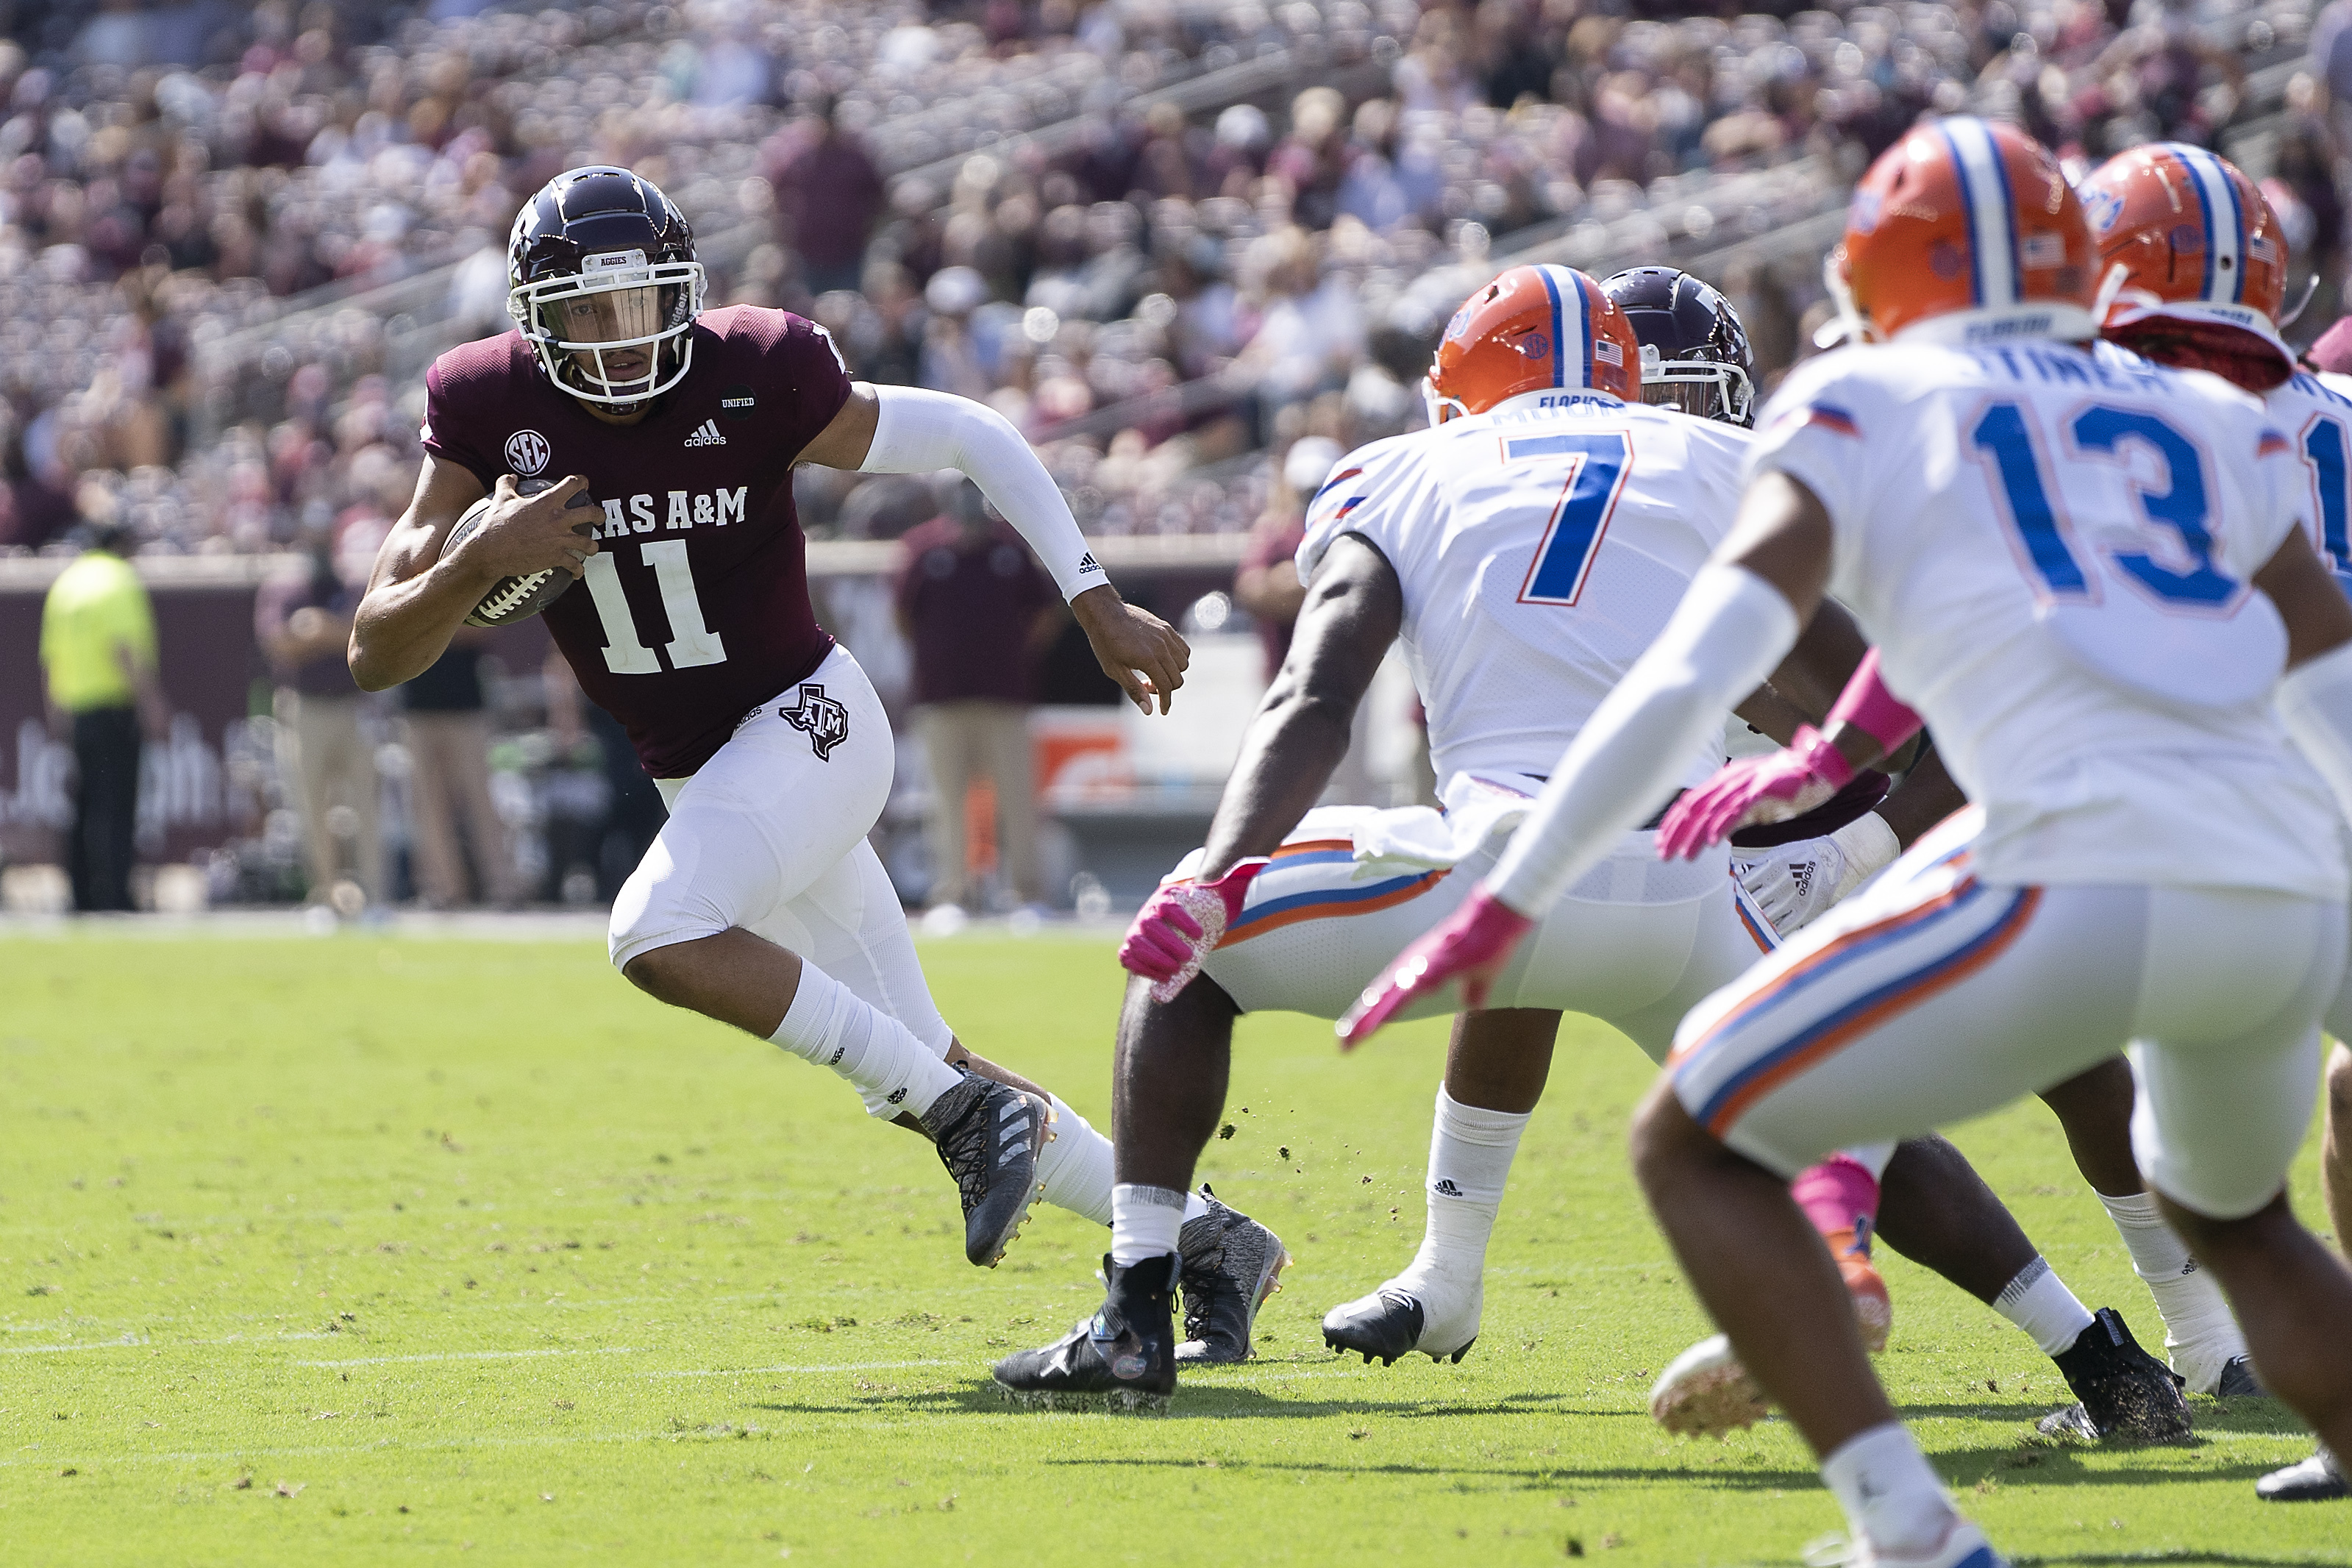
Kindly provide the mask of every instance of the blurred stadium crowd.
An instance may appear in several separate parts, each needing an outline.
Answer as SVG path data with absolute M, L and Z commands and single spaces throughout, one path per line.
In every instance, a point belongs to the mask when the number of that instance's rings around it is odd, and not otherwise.
M 331 528 L 362 553 L 414 477 L 416 375 L 432 350 L 503 327 L 503 236 L 520 198 L 563 166 L 599 160 L 639 167 L 681 200 L 722 275 L 713 299 L 784 304 L 827 321 L 859 374 L 988 397 L 1031 434 L 1099 531 L 1221 531 L 1248 526 L 1274 470 L 1253 456 L 1311 433 L 1349 443 L 1419 419 L 1412 383 L 1468 266 L 1631 213 L 1670 213 L 1690 238 L 1743 217 L 1707 205 L 1741 172 L 1809 158 L 1845 180 L 1922 112 L 1978 101 L 2082 160 L 2154 135 L 2208 141 L 2246 110 L 2248 65 L 2316 49 L 2271 153 L 2273 195 L 2333 304 L 2343 260 L 2345 130 L 2329 110 L 2352 96 L 2343 0 L 2319 13 L 2286 0 L 1961 0 L 1956 4 L 1689 6 L 1674 21 L 1624 0 L 1004 1 L 834 6 L 809 0 L 697 0 L 539 10 L 298 4 L 67 6 L 17 1 L 0 62 L 0 550 L 57 548 L 78 519 L 121 516 L 152 550 L 262 552 Z M 1727 277 L 1771 372 L 1797 353 L 1797 319 L 1820 292 L 1807 259 Z M 806 510 L 816 531 L 897 527 L 893 513 L 813 480 Z
M 2352 166 L 2352 0 L 1941 0 L 1659 5 L 1637 0 L 713 0 L 525 6 L 281 0 L 0 0 L 0 557 L 68 554 L 99 531 L 150 557 L 307 554 L 309 575 L 262 593 L 268 681 L 214 752 L 184 713 L 149 777 L 218 777 L 226 815 L 266 825 L 199 865 L 213 901 L 319 896 L 321 806 L 278 758 L 288 692 L 341 690 L 331 637 L 286 655 L 285 625 L 355 586 L 415 483 L 424 366 L 443 348 L 506 329 L 506 233 L 520 200 L 564 167 L 620 163 L 656 179 L 694 221 L 714 303 L 782 304 L 826 323 L 856 375 L 982 397 L 1027 433 L 1092 533 L 1225 536 L 1243 580 L 1186 629 L 1210 632 L 1281 573 L 1305 489 L 1349 446 L 1422 423 L 1417 379 L 1453 307 L 1509 261 L 1561 260 L 1594 270 L 1672 259 L 1723 286 L 1745 317 L 1766 387 L 1804 352 L 1825 309 L 1818 269 L 1852 180 L 1922 113 L 1968 109 L 2019 119 L 2078 169 L 2151 137 L 2224 145 L 2263 182 L 2315 291 L 2297 342 L 2341 313 Z M 494 767 L 458 793 L 494 793 L 519 865 L 484 839 L 467 851 L 485 897 L 605 898 L 649 831 L 641 780 L 570 684 L 488 655 L 443 695 L 404 694 L 408 735 L 438 702 L 496 715 Z M 802 516 L 814 539 L 897 539 L 940 510 L 918 480 L 802 469 Z M 436 877 L 409 827 L 415 758 L 371 707 L 347 790 L 374 800 L 377 755 L 395 887 L 452 882 L 449 824 Z M 922 699 L 887 586 L 837 584 L 829 614 L 894 704 Z M 20 734 L 15 819 L 57 821 L 63 761 L 38 762 Z M 348 805 L 335 834 L 369 862 L 373 816 Z M 152 788 L 140 807 L 146 849 L 162 843 Z

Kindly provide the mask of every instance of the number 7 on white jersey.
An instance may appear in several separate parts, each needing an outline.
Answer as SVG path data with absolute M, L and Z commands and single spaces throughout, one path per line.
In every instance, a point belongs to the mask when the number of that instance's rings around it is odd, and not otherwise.
M 1584 589 L 1631 463 L 1630 436 L 1622 432 L 1560 433 L 1502 439 L 1506 463 L 1546 460 L 1565 466 L 1565 474 L 1527 578 L 1517 596 L 1520 603 L 1574 607 Z

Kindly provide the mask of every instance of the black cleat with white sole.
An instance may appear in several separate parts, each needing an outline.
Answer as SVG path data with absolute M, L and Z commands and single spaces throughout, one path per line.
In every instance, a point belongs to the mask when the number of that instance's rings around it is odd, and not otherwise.
M 2316 1501 L 2352 1498 L 2352 1486 L 2341 1463 L 2325 1444 L 2321 1444 L 2310 1458 L 2263 1476 L 2255 1484 L 2257 1498 L 2266 1501 Z
M 1051 1106 L 1035 1096 L 961 1068 L 961 1081 L 940 1097 L 919 1120 L 957 1184 L 966 1224 L 966 1248 L 969 1260 L 978 1267 L 994 1268 L 1027 1218 L 1042 1189 L 1036 1170 L 1043 1144 L 1053 1139 Z
M 1331 1310 L 1323 1321 L 1323 1332 L 1327 1346 L 1343 1354 L 1352 1351 L 1362 1354 L 1367 1364 L 1376 1358 L 1390 1366 L 1399 1358 L 1420 1349 L 1425 1319 L 1423 1304 L 1407 1291 L 1386 1285 L 1372 1294 Z M 1432 1360 L 1458 1363 L 1476 1342 L 1475 1333 L 1470 1340 L 1448 1352 L 1428 1351 Z
M 2103 1307 L 2070 1349 L 2052 1357 L 2079 1402 L 2043 1417 L 2037 1425 L 2042 1435 L 2093 1442 L 2118 1439 L 2141 1442 L 2180 1442 L 2190 1436 L 2193 1424 L 2178 1380 L 2166 1364 L 2139 1348 L 2119 1314 Z
M 1280 1238 L 1266 1226 L 1217 1201 L 1205 1184 L 1200 1188 L 1209 1212 L 1183 1224 L 1180 1237 L 1184 1337 L 1174 1352 L 1179 1366 L 1232 1364 L 1250 1359 L 1255 1321 L 1265 1300 L 1281 1289 L 1278 1275 L 1292 1261 Z
M 1129 1412 L 1166 1410 L 1175 1387 L 1177 1373 L 1172 1305 L 1181 1257 L 1171 1252 L 1121 1268 L 1107 1254 L 1102 1262 L 1108 1297 L 1098 1312 L 1056 1343 L 1005 1357 L 995 1365 L 993 1376 L 1007 1400 L 1041 1408 L 1090 1408 L 1113 1405 Z

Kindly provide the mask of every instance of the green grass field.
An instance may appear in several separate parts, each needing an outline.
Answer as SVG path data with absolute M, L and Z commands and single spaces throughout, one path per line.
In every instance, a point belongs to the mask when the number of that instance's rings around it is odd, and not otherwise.
M 1343 1061 L 1319 1023 L 1278 1016 L 1244 1026 L 1226 1141 L 1212 1144 L 1203 1174 L 1286 1236 L 1298 1261 L 1265 1316 L 1256 1363 L 1187 1379 L 1171 1418 L 1026 1413 L 999 1405 L 987 1365 L 1092 1310 L 1103 1230 L 1045 1209 L 998 1271 L 965 1266 L 952 1189 L 926 1143 L 866 1119 L 847 1088 L 772 1048 L 638 997 L 604 963 L 600 944 L 378 937 L 274 941 L 100 932 L 0 937 L 0 1560 L 8 1564 L 333 1562 L 1549 1563 L 1580 1554 L 1628 1564 L 1787 1563 L 1841 1521 L 1793 1435 L 1777 1421 L 1723 1444 L 1668 1440 L 1643 1414 L 1654 1371 L 1706 1326 L 1637 1203 L 1621 1145 L 1646 1064 L 1606 1028 L 1572 1025 L 1517 1169 L 1495 1249 L 1483 1339 L 1461 1366 L 1339 1364 L 1321 1347 L 1317 1320 L 1401 1265 L 1415 1243 L 1439 1028 L 1413 1026 Z M 1897 1320 L 1884 1373 L 1943 1475 L 2020 1563 L 2352 1563 L 2352 1511 L 2258 1504 L 2252 1479 L 2309 1448 L 2273 1406 L 2199 1401 L 2195 1447 L 2116 1453 L 2050 1448 L 2029 1438 L 2063 1384 L 2023 1337 L 1939 1280 L 1889 1259 Z M 940 1003 L 973 1047 L 1036 1076 L 1107 1126 L 1108 1037 L 1120 979 L 1105 940 L 968 936 L 924 949 Z M 2154 1311 L 2045 1112 L 2029 1107 L 1956 1134 L 2078 1292 L 2160 1339 Z M 2310 1153 L 2296 1173 L 2299 1207 L 2318 1215 Z

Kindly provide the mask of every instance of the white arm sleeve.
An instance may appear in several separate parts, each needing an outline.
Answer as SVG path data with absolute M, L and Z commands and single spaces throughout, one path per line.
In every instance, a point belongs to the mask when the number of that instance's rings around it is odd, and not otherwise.
M 1093 556 L 1062 494 L 1025 441 L 1004 417 L 982 403 L 952 395 L 904 386 L 877 386 L 877 423 L 861 472 L 921 473 L 953 468 L 965 473 L 1030 545 L 1067 600 L 1108 582 L 1108 576 Z
M 2352 644 L 2347 644 L 2286 672 L 2277 687 L 2277 709 L 2288 731 L 2306 758 L 2326 780 L 2347 815 L 2352 815 Z
M 1537 918 L 1669 797 L 1697 749 L 1721 730 L 1724 711 L 1760 685 L 1793 645 L 1801 629 L 1792 607 L 1777 589 L 1742 567 L 1709 563 L 1694 580 L 1669 623 L 1570 743 L 1538 802 L 1486 880 L 1487 890 L 1518 913 Z

